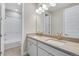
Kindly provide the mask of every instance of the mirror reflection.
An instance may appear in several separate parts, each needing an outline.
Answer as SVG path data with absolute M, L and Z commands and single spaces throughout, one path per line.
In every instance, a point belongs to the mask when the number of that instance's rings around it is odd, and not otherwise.
M 36 31 L 37 29 L 37 33 L 41 33 L 51 35 L 62 35 L 69 36 L 78 37 L 79 35 L 79 25 L 78 27 L 79 19 L 78 21 L 79 17 L 79 11 L 78 13 L 79 8 L 79 4 L 78 3 L 74 4 L 76 3 L 57 3 L 55 4 L 37 4 L 37 8 L 36 11 L 37 15 L 36 18 L 37 22 L 37 26 Z

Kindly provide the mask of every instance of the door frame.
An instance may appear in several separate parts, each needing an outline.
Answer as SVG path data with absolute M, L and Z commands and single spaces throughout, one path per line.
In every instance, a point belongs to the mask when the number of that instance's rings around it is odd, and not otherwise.
M 5 37 L 4 36 L 5 32 L 4 31 L 4 27 L 5 15 L 5 4 L 3 2 L 1 5 L 1 19 L 2 17 L 1 22 L 1 36 L 2 34 L 1 41 L 1 56 L 5 55 L 4 54 L 4 43 Z
M 4 27 L 5 22 L 4 24 L 5 18 L 5 3 L 2 3 L 1 6 L 1 36 L 2 34 L 1 41 L 1 56 L 4 56 L 4 46 L 5 42 L 4 44 L 5 36 L 4 38 L 5 33 L 4 29 L 5 25 Z M 21 55 L 23 55 L 23 41 L 22 43 L 23 40 L 23 35 L 24 37 L 23 33 L 24 34 L 23 28 L 24 30 L 24 24 L 23 26 L 24 20 L 24 3 L 22 3 L 21 9 L 22 7 L 22 11 L 21 18 L 22 16 L 21 21 Z
M 21 54 L 23 57 L 24 53 L 23 50 L 24 52 L 24 46 L 23 48 L 24 42 L 24 3 L 22 3 L 22 25 L 21 23 L 22 27 L 21 25 L 22 29 L 22 35 L 21 46 Z

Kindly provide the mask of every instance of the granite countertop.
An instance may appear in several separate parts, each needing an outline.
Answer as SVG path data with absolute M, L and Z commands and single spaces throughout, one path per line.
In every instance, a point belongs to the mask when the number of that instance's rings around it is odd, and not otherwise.
M 70 53 L 72 55 L 79 55 L 79 43 L 66 40 L 61 39 L 61 40 L 56 39 L 58 38 L 49 37 L 51 36 L 47 37 L 49 36 L 43 36 L 42 34 L 42 36 L 35 34 L 28 34 L 28 37 L 32 38 L 39 41 L 49 45 L 49 46 L 53 47 L 53 46 L 63 51 Z M 60 44 L 56 44 L 48 42 L 49 41 L 53 41 L 51 42 L 55 41 L 57 43 L 58 42 Z

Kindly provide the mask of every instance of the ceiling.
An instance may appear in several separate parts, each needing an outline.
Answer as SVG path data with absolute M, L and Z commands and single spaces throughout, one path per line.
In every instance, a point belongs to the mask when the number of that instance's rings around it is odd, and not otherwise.
M 78 4 L 79 4 L 79 3 L 60 3 L 56 3 L 56 6 L 52 7 L 51 8 L 50 6 L 48 11 L 53 12 L 53 11 L 61 9 L 66 8 L 77 5 Z
M 50 12 L 54 12 L 53 11 L 65 8 L 77 5 L 78 4 L 79 4 L 79 3 L 60 3 L 56 3 L 56 6 L 52 7 L 49 7 L 48 11 Z M 43 4 L 41 3 L 36 3 L 36 8 L 37 8 L 41 5 Z M 47 3 L 43 3 L 47 5 L 49 4 Z
M 54 7 L 49 7 L 49 11 L 48 9 L 49 12 L 53 12 L 53 11 L 65 8 L 73 6 L 79 4 L 79 3 L 56 3 L 56 6 Z M 20 11 L 21 11 L 21 5 L 19 5 L 16 3 L 6 3 L 6 9 L 12 9 L 10 10 L 15 9 L 16 9 Z M 35 4 L 37 8 L 39 8 L 37 7 L 43 3 L 35 3 Z M 45 4 L 45 3 L 44 2 L 44 4 Z

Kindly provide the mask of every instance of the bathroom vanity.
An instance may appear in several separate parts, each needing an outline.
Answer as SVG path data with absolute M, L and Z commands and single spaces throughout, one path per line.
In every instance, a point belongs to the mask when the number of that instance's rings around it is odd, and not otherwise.
M 29 55 L 32 56 L 75 56 L 79 55 L 79 43 L 69 41 L 61 39 L 62 40 L 59 40 L 56 38 L 51 37 L 42 35 L 42 36 L 35 34 L 30 34 L 28 35 L 27 36 L 27 43 L 28 41 L 27 50 Z

